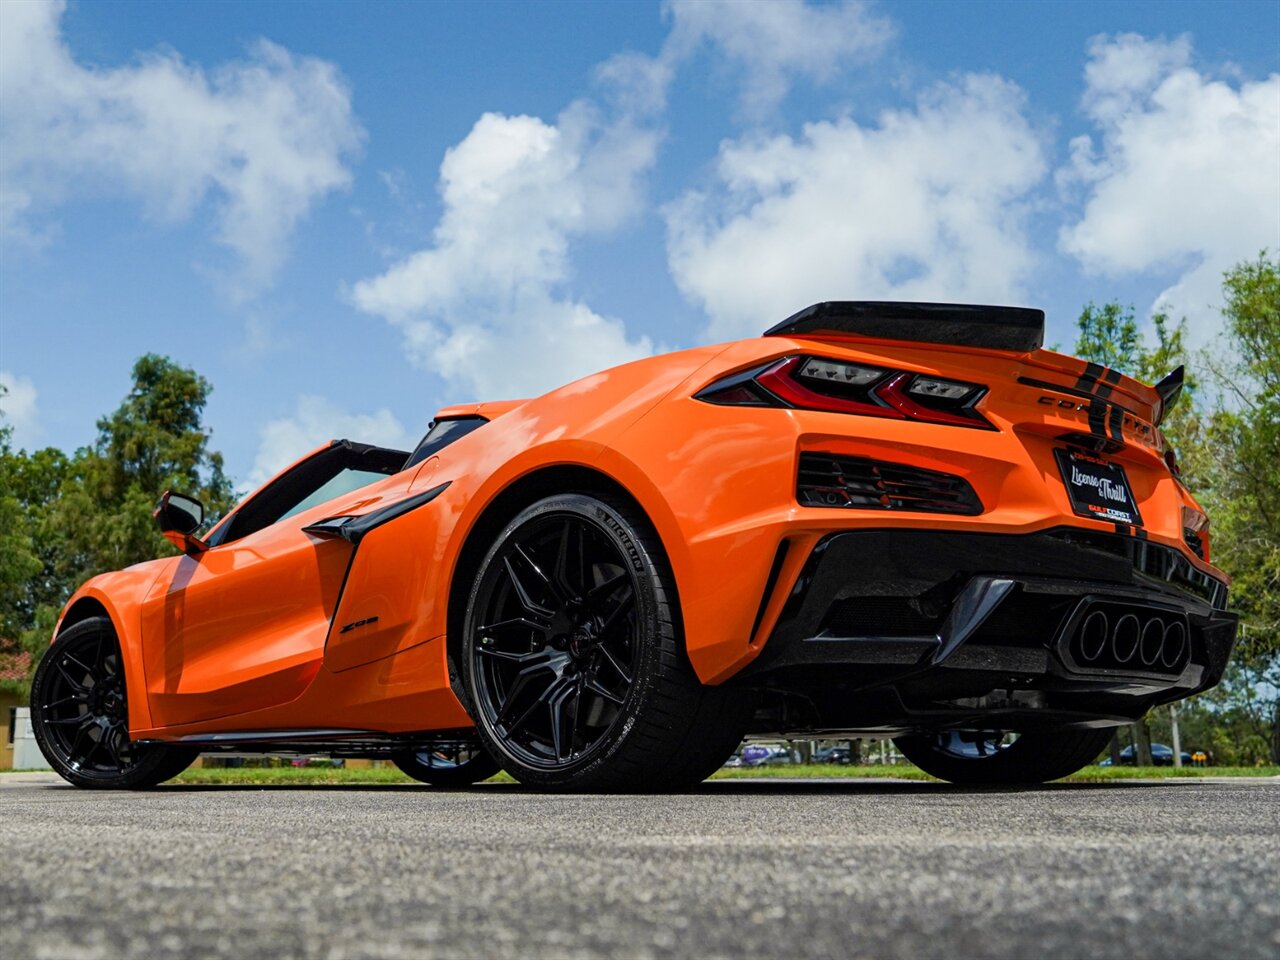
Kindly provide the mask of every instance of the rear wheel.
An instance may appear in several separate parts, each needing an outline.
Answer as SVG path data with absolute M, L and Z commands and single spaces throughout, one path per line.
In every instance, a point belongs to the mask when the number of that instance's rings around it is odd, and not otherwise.
M 31 718 L 36 740 L 47 761 L 58 774 L 76 786 L 106 789 L 151 787 L 173 777 L 188 767 L 198 754 L 195 750 L 158 744 L 136 744 L 129 738 L 127 693 L 123 661 L 116 635 L 109 619 L 100 616 L 77 623 L 58 636 L 41 661 L 32 682 Z
M 1105 748 L 1113 732 L 1108 729 L 1038 731 L 1019 734 L 998 730 L 947 730 L 928 735 L 898 737 L 894 742 L 905 757 L 931 775 L 957 784 L 1035 784 L 1062 778 L 1084 767 Z
M 462 655 L 465 691 L 479 735 L 507 772 L 527 785 L 560 790 L 674 790 L 696 784 L 720 766 L 738 744 L 749 718 L 750 704 L 740 692 L 701 685 L 682 649 L 675 588 L 660 542 L 645 517 L 633 505 L 606 495 L 572 494 L 547 498 L 525 509 L 500 533 L 481 565 L 467 606 Z
M 457 743 L 436 746 L 430 749 L 401 754 L 391 758 L 398 768 L 413 779 L 439 787 L 452 788 L 466 787 L 490 778 L 500 770 L 499 764 L 481 747 L 474 744 Z

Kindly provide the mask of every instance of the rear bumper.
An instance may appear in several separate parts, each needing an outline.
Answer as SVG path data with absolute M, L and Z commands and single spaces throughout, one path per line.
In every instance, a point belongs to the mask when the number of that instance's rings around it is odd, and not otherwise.
M 1136 719 L 1154 704 L 1180 699 L 1218 683 L 1236 641 L 1237 617 L 1225 611 L 1226 585 L 1193 566 L 1179 551 L 1144 539 L 1065 528 L 1026 535 L 910 530 L 875 530 L 834 533 L 822 539 L 811 553 L 759 657 L 733 680 L 767 691 L 763 727 L 779 733 L 800 730 L 911 730 L 1005 718 L 1012 725 L 1108 725 Z

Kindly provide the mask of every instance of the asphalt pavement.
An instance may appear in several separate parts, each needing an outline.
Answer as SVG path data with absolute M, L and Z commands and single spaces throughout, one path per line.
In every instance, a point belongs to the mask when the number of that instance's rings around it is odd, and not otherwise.
M 1023 790 L 962 790 L 941 785 L 882 781 L 718 781 L 678 796 L 545 796 L 498 784 L 454 794 L 425 787 L 167 787 L 141 794 L 91 793 L 33 778 L 2 777 L 0 793 L 0 953 L 7 957 L 547 957 L 1088 957 L 1280 957 L 1280 781 L 1075 784 Z

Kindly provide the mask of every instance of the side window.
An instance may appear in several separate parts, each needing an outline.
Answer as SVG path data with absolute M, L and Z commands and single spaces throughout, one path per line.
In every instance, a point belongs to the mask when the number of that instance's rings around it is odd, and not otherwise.
M 405 469 L 416 465 L 462 437 L 472 432 L 488 422 L 484 417 L 472 416 L 433 421 L 427 433 L 404 465 Z
M 317 505 L 399 472 L 404 468 L 406 453 L 347 441 L 339 441 L 305 460 L 258 491 L 236 509 L 228 520 L 213 531 L 208 540 L 211 547 L 234 541 Z

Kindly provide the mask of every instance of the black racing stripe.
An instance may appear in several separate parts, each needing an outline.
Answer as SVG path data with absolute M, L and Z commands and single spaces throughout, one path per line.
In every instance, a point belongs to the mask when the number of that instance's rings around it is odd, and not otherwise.
M 1092 393 L 1095 385 L 1105 369 L 1099 364 L 1095 362 L 1088 362 L 1084 372 L 1077 381 L 1076 385 L 1076 389 Z
M 1106 415 L 1107 405 L 1101 401 L 1095 399 L 1090 402 L 1088 413 L 1088 420 L 1090 431 L 1094 436 L 1106 437 Z
M 1110 407 L 1109 422 L 1110 434 L 1113 439 L 1123 441 L 1123 423 L 1124 413 L 1121 407 L 1114 405 Z
M 1112 369 L 1107 369 L 1105 376 L 1106 381 L 1112 384 L 1118 383 L 1121 375 L 1119 371 Z
M 1139 539 L 1145 540 L 1148 539 L 1148 534 L 1143 528 L 1135 526 L 1133 529 L 1133 535 Z
M 1124 535 L 1130 535 L 1131 529 L 1128 525 L 1117 522 L 1115 524 L 1115 532 Z

